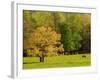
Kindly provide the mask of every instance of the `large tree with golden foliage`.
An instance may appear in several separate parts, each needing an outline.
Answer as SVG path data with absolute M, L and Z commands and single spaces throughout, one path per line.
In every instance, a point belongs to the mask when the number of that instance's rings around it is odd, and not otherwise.
M 53 28 L 50 27 L 45 27 L 41 26 L 43 27 L 38 27 L 32 32 L 28 41 L 29 42 L 27 46 L 27 47 L 32 48 L 37 52 L 32 51 L 35 53 L 33 54 L 38 54 L 40 58 L 40 62 L 43 62 L 44 61 L 44 57 L 47 53 L 48 55 L 48 51 L 50 54 L 55 53 L 56 53 L 59 47 L 55 46 L 57 45 L 60 45 L 61 43 L 60 42 L 61 36 L 62 35 L 51 29 Z M 62 49 L 63 51 L 63 46 Z

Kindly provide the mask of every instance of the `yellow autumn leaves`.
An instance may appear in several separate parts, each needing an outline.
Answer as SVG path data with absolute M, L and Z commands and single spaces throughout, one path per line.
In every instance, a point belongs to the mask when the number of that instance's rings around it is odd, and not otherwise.
M 55 31 L 50 27 L 46 27 L 42 26 L 41 27 L 37 27 L 32 33 L 30 36 L 30 38 L 28 40 L 29 44 L 27 44 L 28 52 L 27 53 L 32 55 L 33 54 L 40 55 L 41 54 L 41 50 L 40 52 L 41 48 L 44 52 L 44 53 L 57 55 L 57 52 L 60 51 L 64 51 L 63 46 L 60 42 L 61 36 L 61 34 L 60 34 Z M 58 47 L 55 45 L 60 45 Z M 32 50 L 29 49 L 32 48 Z
M 48 27 L 48 28 L 41 26 L 43 27 L 38 27 L 31 35 L 30 40 L 34 46 L 35 45 L 40 44 L 40 46 L 53 44 L 57 44 L 55 43 L 61 39 L 61 34 L 59 34 L 51 29 L 51 27 Z

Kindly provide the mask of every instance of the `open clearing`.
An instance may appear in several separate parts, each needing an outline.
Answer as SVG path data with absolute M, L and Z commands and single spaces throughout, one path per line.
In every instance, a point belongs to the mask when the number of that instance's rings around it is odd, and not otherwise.
M 23 69 L 34 69 L 38 68 L 36 69 L 41 68 L 53 68 L 68 67 L 75 67 L 86 66 L 90 66 L 91 64 L 91 58 L 90 54 L 78 54 L 74 55 L 69 55 L 57 56 L 49 57 L 45 57 L 45 61 L 43 62 L 39 62 L 39 57 L 24 57 L 23 60 Z M 85 55 L 87 57 L 82 57 L 82 55 Z

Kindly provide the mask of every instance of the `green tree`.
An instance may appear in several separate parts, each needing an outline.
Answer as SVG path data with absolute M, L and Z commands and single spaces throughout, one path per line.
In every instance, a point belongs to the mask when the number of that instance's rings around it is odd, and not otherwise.
M 88 14 L 83 14 L 82 17 L 82 27 L 83 25 L 82 34 L 82 39 L 83 37 L 82 42 L 82 50 L 85 52 L 89 52 L 90 54 L 91 46 L 91 14 L 87 13 Z
M 73 50 L 74 46 L 73 48 L 72 35 L 72 33 L 70 27 L 68 26 L 64 23 L 60 23 L 59 25 L 61 36 L 61 42 L 64 46 L 64 50 L 69 52 L 69 51 Z
M 32 17 L 36 22 L 36 27 L 39 26 L 52 27 L 53 28 L 54 27 L 53 16 L 52 17 L 52 12 L 44 11 L 36 11 L 32 13 Z
M 79 13 L 61 13 L 60 16 L 60 22 L 61 20 L 60 25 L 60 30 L 62 37 L 61 35 L 62 39 L 61 37 L 62 42 L 64 45 L 65 52 L 66 51 L 71 52 L 72 51 L 79 50 L 81 47 L 81 42 L 82 38 L 81 34 L 82 30 L 82 21 L 81 14 Z
M 23 35 L 24 45 L 23 43 L 24 47 L 24 50 L 27 49 L 29 43 L 28 40 L 32 31 L 34 30 L 35 25 L 36 21 L 32 18 L 32 13 L 34 12 L 27 10 L 23 10 Z

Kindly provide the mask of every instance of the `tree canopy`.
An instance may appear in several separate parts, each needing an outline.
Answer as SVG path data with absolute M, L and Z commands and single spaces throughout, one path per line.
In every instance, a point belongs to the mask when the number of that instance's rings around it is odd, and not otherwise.
M 24 50 L 29 49 L 33 49 L 34 47 L 34 51 L 30 50 L 28 50 L 28 53 L 37 53 L 37 54 L 41 52 L 42 51 L 39 51 L 40 48 L 45 51 L 43 52 L 46 53 L 58 53 L 63 52 L 80 51 L 89 51 L 90 53 L 91 35 L 91 18 L 91 14 L 89 13 L 84 13 L 66 12 L 57 12 L 41 11 L 23 10 L 23 35 L 24 41 L 23 46 Z

